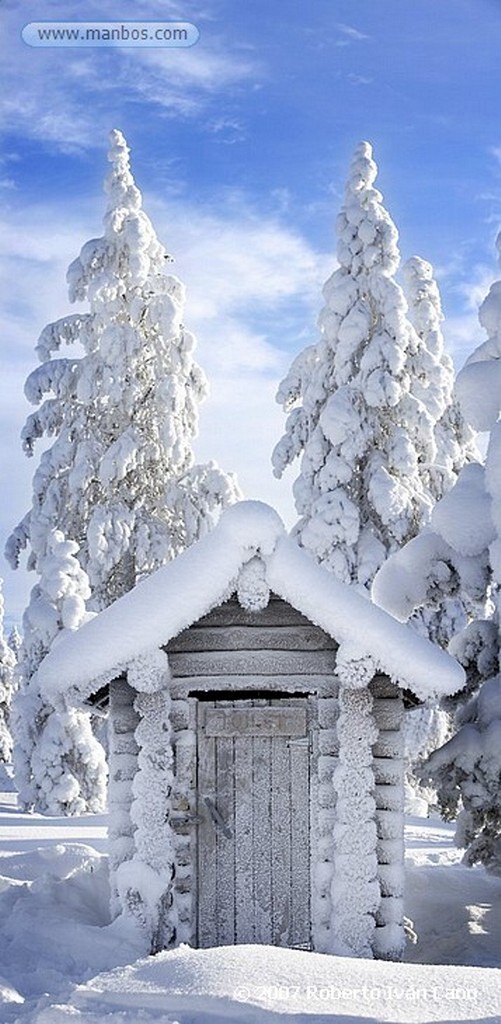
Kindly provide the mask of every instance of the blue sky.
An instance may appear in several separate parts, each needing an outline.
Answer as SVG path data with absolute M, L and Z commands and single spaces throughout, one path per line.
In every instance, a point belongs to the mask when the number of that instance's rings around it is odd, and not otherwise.
M 476 305 L 497 273 L 493 242 L 501 220 L 501 60 L 501 4 L 496 0 L 285 0 L 279 2 L 222 0 L 99 0 L 45 0 L 35 3 L 1 0 L 0 15 L 4 61 L 1 86 L 3 112 L 0 181 L 2 199 L 2 386 L 0 447 L 3 498 L 0 518 L 1 542 L 29 505 L 30 481 L 37 462 L 23 458 L 17 439 L 28 409 L 22 394 L 23 381 L 35 364 L 34 347 L 43 325 L 69 311 L 64 272 L 86 240 L 100 233 L 108 129 L 121 127 L 131 145 L 133 170 L 158 234 L 176 258 L 175 270 L 188 287 L 186 321 L 198 336 L 198 359 L 210 377 L 213 395 L 202 410 L 198 458 L 213 458 L 238 473 L 247 496 L 269 499 L 292 522 L 291 477 L 281 484 L 272 481 L 269 454 L 280 434 L 283 417 L 272 396 L 293 355 L 315 338 L 322 284 L 335 265 L 334 225 L 353 148 L 363 137 L 373 142 L 385 204 L 399 227 L 403 258 L 417 253 L 435 264 L 447 317 L 446 336 L 459 366 L 483 335 L 476 321 Z M 19 35 L 26 22 L 58 20 L 188 20 L 200 28 L 200 41 L 190 49 L 33 49 Z M 31 580 L 2 566 L 9 617 L 19 618 Z

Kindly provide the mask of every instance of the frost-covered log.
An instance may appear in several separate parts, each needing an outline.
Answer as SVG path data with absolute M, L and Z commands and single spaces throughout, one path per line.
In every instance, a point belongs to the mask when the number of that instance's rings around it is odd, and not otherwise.
M 339 670 L 340 680 L 339 703 L 340 710 L 337 728 L 339 743 L 339 761 L 333 776 L 333 785 L 337 794 L 336 821 L 334 828 L 334 876 L 332 886 L 332 951 L 342 955 L 372 957 L 376 922 L 375 915 L 380 905 L 381 899 L 376 852 L 376 821 L 375 782 L 372 764 L 372 747 L 377 738 L 378 731 L 373 718 L 373 698 L 367 686 L 374 671 L 368 660 L 346 659 L 340 647 Z
M 176 935 L 176 923 L 173 905 L 174 853 L 172 828 L 170 823 L 171 795 L 173 784 L 173 759 L 168 682 L 168 668 L 166 655 L 159 651 L 143 657 L 129 668 L 130 685 L 139 691 L 133 705 L 140 719 L 135 732 L 138 749 L 138 770 L 133 782 L 133 799 L 130 818 L 135 826 L 133 858 L 120 865 L 116 875 L 121 904 L 140 924 L 148 938 L 152 952 L 166 948 L 174 942 Z
M 378 732 L 378 739 L 373 748 L 373 755 L 377 751 L 379 756 L 373 756 L 373 764 L 375 787 L 378 875 L 381 891 L 381 901 L 376 914 L 376 928 L 374 933 L 373 948 L 375 956 L 381 959 L 400 960 L 405 947 L 403 891 L 404 837 L 404 737 L 403 728 L 404 706 L 401 692 L 393 682 L 376 677 L 371 685 L 374 702 L 373 713 Z
M 121 910 L 116 883 L 116 873 L 120 864 L 133 858 L 135 849 L 134 840 L 135 826 L 131 819 L 131 807 L 134 799 L 133 790 L 133 782 L 138 766 L 138 747 L 135 731 L 139 723 L 139 716 L 134 707 L 135 692 L 125 679 L 115 680 L 110 686 L 109 705 L 109 771 L 110 787 L 109 810 L 109 858 L 111 893 L 111 909 L 113 917 Z

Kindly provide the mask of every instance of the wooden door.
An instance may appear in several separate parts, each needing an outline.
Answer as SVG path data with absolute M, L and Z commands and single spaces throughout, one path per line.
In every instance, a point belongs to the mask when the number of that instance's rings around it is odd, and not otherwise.
M 252 699 L 203 701 L 199 703 L 198 744 L 198 943 L 201 947 L 227 944 L 259 943 L 290 947 L 310 948 L 309 752 L 306 698 L 268 700 Z

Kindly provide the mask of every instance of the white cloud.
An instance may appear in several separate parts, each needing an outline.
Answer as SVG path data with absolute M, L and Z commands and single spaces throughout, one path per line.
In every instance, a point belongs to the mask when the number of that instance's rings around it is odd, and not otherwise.
M 459 371 L 478 344 L 485 340 L 485 335 L 480 326 L 477 313 L 472 312 L 447 318 L 443 325 L 443 332 L 447 348 L 453 358 L 456 371 Z
M 482 264 L 478 264 L 472 268 L 469 280 L 459 283 L 456 290 L 462 295 L 469 309 L 477 311 L 481 303 L 487 294 L 492 283 L 496 280 L 498 275 L 494 272 L 493 267 Z
M 485 333 L 478 320 L 478 310 L 497 275 L 494 267 L 478 262 L 469 269 L 464 257 L 459 257 L 446 266 L 441 268 L 440 278 L 448 279 L 452 295 L 460 296 L 459 311 L 452 315 L 447 315 L 443 325 L 444 336 L 458 371 L 479 343 L 485 340 Z M 468 271 L 468 278 L 464 277 Z
M 273 477 L 271 466 L 272 449 L 282 434 L 284 425 L 284 416 L 275 401 L 276 381 L 256 375 L 221 377 L 211 380 L 211 389 L 209 398 L 201 408 L 200 423 L 200 435 L 195 445 L 196 456 L 201 461 L 216 459 L 225 469 L 237 471 L 240 486 L 245 497 L 266 501 L 276 508 L 288 527 L 292 526 L 296 518 L 292 494 L 292 482 L 298 471 L 292 470 L 280 481 Z M 232 409 L 234 427 L 230 429 L 228 413 Z
M 246 137 L 246 132 L 243 122 L 239 119 L 226 116 L 218 116 L 212 120 L 208 121 L 205 126 L 206 131 L 218 137 L 219 140 L 225 144 L 230 145 L 243 141 Z
M 19 32 L 28 19 L 25 12 L 16 5 L 3 11 L 3 70 L 3 100 L 0 106 L 4 125 L 8 130 L 55 144 L 65 152 L 93 146 L 127 102 L 147 101 L 167 116 L 190 118 L 200 115 L 212 119 L 212 99 L 219 98 L 218 116 L 224 117 L 228 92 L 251 80 L 256 81 L 261 73 L 259 62 L 247 51 L 229 50 L 215 30 L 190 49 L 105 49 L 31 48 L 22 41 Z M 181 16 L 178 4 L 143 3 L 140 13 L 136 2 L 112 0 L 106 4 L 89 1 L 85 14 L 87 20 L 138 20 L 138 14 L 167 20 Z M 40 20 L 82 20 L 81 6 L 73 0 L 53 2 L 47 0 L 37 8 L 36 17 Z M 199 21 L 211 16 L 199 5 Z M 190 20 L 185 8 L 181 20 Z M 128 117 L 135 116 L 130 106 Z
M 347 36 L 352 39 L 360 41 L 369 39 L 370 36 L 362 32 L 353 26 L 342 23 L 337 23 L 336 27 L 342 34 Z
M 196 87 L 207 92 L 218 92 L 228 86 L 245 80 L 257 74 L 258 68 L 256 61 L 248 58 L 242 59 L 224 49 L 220 52 L 203 47 L 197 48 L 198 44 L 193 47 L 176 51 L 174 60 L 172 50 L 160 49 L 150 49 L 126 51 L 145 68 L 177 88 L 191 88 Z M 138 82 L 134 86 L 140 90 L 142 84 Z
M 349 73 L 347 77 L 349 81 L 353 84 L 358 85 L 368 85 L 372 83 L 373 79 L 370 77 L 354 73 Z
M 315 294 L 319 296 L 326 259 L 314 251 L 300 234 L 272 217 L 261 216 L 239 199 L 227 195 L 221 197 L 216 211 L 183 203 L 164 203 L 146 198 L 145 207 L 151 215 L 160 236 L 176 259 L 175 270 L 190 283 L 190 310 L 199 318 L 209 318 L 237 310 L 251 313 L 254 306 L 278 309 L 278 305 L 293 296 L 308 300 Z

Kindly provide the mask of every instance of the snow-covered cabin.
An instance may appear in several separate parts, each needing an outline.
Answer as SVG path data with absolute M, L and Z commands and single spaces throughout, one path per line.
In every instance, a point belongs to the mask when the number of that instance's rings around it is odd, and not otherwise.
M 423 700 L 455 691 L 464 683 L 458 663 L 322 569 L 286 535 L 277 513 L 259 502 L 242 502 L 225 512 L 217 529 L 63 641 L 48 656 L 38 671 L 43 692 L 55 704 L 81 705 L 105 684 L 110 684 L 110 866 L 115 913 L 134 914 L 145 928 L 152 951 L 183 942 L 203 947 L 225 944 L 260 943 L 364 956 L 399 957 L 403 946 L 403 829 L 402 690 L 407 687 Z

